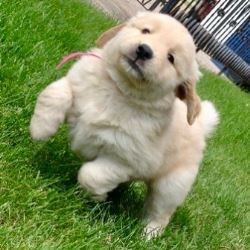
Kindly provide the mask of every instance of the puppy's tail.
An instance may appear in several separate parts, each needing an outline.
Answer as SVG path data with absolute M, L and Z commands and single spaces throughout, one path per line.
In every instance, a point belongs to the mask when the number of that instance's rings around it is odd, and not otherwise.
M 38 140 L 45 140 L 56 133 L 60 124 L 64 121 L 67 112 L 71 106 L 72 102 L 72 96 L 70 87 L 68 82 L 66 78 L 62 78 L 46 87 L 41 93 L 38 98 L 33 116 L 31 120 L 30 127 L 30 132 L 33 139 Z
M 212 134 L 219 122 L 219 115 L 214 106 L 211 102 L 207 101 L 203 101 L 202 104 L 202 110 L 199 118 L 202 124 L 205 137 L 209 137 Z

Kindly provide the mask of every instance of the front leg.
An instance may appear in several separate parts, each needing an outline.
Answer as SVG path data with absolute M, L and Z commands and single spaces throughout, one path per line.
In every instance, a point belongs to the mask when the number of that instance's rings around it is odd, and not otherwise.
M 45 88 L 41 93 L 38 98 L 34 112 L 31 121 L 30 126 L 30 130 L 32 138 L 38 140 L 45 140 L 56 133 L 60 124 L 64 121 L 66 115 L 72 104 L 72 95 L 68 80 L 64 77 L 59 80 L 52 83 Z
M 81 186 L 85 188 L 89 192 L 92 194 L 94 199 L 100 201 L 104 201 L 107 197 L 107 193 L 111 191 L 117 187 L 120 183 L 124 183 L 130 180 L 131 173 L 131 169 L 114 160 L 110 158 L 104 157 L 99 157 L 95 160 L 84 164 L 79 171 L 78 176 L 78 180 Z
M 183 202 L 187 195 L 194 181 L 197 174 L 198 167 L 181 167 L 173 169 L 167 174 L 156 179 L 149 184 L 149 191 L 147 199 L 145 206 L 146 212 L 146 221 L 147 225 L 144 229 L 145 236 L 149 239 L 162 233 L 166 226 L 167 226 L 172 215 L 178 206 Z

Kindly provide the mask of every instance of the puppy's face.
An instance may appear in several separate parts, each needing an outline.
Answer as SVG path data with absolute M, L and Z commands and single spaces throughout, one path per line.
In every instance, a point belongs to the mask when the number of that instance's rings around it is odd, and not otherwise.
M 109 74 L 122 92 L 128 95 L 148 101 L 158 100 L 167 95 L 175 95 L 186 102 L 187 106 L 187 121 L 191 126 L 200 111 L 200 100 L 195 91 L 195 84 L 199 77 L 199 72 L 195 57 L 195 46 L 192 37 L 184 26 L 173 18 L 167 15 L 148 12 L 144 12 L 129 20 L 127 23 L 117 26 L 106 32 L 97 40 L 97 46 L 103 47 L 104 59 L 106 63 Z
M 105 59 L 108 63 L 110 73 L 115 79 L 121 89 L 128 92 L 139 92 L 145 95 L 153 95 L 157 98 L 176 88 L 179 85 L 186 81 L 190 80 L 195 82 L 198 78 L 199 73 L 195 58 L 195 46 L 190 35 L 184 26 L 174 19 L 166 15 L 151 13 L 141 13 L 124 24 L 119 26 L 111 31 L 111 35 L 112 39 L 104 42 Z

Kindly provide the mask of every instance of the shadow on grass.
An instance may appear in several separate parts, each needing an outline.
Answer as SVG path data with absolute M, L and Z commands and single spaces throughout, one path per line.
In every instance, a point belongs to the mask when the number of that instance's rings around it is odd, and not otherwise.
M 82 200 L 85 206 L 84 210 L 88 209 L 91 210 L 96 207 L 97 203 L 91 200 L 90 196 L 86 194 L 85 191 L 78 187 L 77 178 L 77 173 L 84 161 L 80 159 L 71 151 L 69 143 L 65 136 L 57 136 L 48 142 L 36 143 L 37 150 L 35 151 L 31 160 L 31 165 L 35 173 L 39 173 L 40 177 L 47 180 L 50 184 L 49 186 L 54 188 L 60 192 L 66 192 L 71 189 L 75 189 L 78 198 Z M 138 218 L 142 211 L 143 203 L 143 198 L 145 195 L 145 186 L 141 183 L 139 184 L 122 184 L 109 194 L 107 201 L 99 204 L 99 208 L 105 211 L 106 214 L 116 216 L 122 215 L 134 219 Z M 98 218 L 99 213 L 97 208 L 96 214 L 92 216 Z M 98 219 L 103 219 L 103 212 Z
M 35 171 L 39 173 L 41 177 L 54 181 L 55 185 L 60 189 L 65 190 L 69 189 L 76 185 L 77 181 L 77 172 L 81 165 L 81 161 L 71 152 L 70 147 L 67 141 L 57 140 L 57 138 L 42 144 L 33 156 L 32 161 L 32 166 Z

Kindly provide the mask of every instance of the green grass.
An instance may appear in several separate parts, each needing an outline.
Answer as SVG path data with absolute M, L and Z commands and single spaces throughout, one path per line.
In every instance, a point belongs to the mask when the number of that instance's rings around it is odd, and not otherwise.
M 46 143 L 36 143 L 31 141 L 28 130 L 29 122 L 37 95 L 47 84 L 63 75 L 69 65 L 58 72 L 54 68 L 62 56 L 72 51 L 85 50 L 94 45 L 95 37 L 115 23 L 80 1 L 49 0 L 37 1 L 22 0 L 16 1 L 1 0 L 0 5 L 0 173 L 0 249 L 170 249 L 249 249 L 250 217 L 250 195 L 249 191 L 250 161 L 250 96 L 223 79 L 206 72 L 199 85 L 199 92 L 203 99 L 213 100 L 220 113 L 221 122 L 216 134 L 209 142 L 201 170 L 194 187 L 187 200 L 177 211 L 163 236 L 150 242 L 145 242 L 141 237 L 142 226 L 140 218 L 141 209 L 143 202 L 144 190 L 142 184 L 134 184 L 127 189 L 118 191 L 109 202 L 98 204 L 90 201 L 84 192 L 79 189 L 76 180 L 76 174 L 81 162 L 70 150 L 67 138 L 67 132 L 64 127 L 53 139 Z

